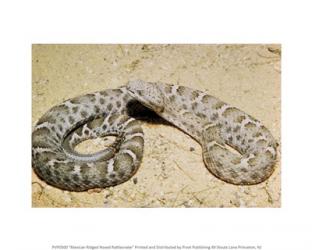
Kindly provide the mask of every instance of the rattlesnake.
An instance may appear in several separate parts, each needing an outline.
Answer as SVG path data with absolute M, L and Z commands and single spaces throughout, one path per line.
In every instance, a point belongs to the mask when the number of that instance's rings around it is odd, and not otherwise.
M 61 189 L 75 191 L 82 191 L 94 188 L 102 188 L 119 184 L 129 179 L 136 171 L 142 159 L 144 142 L 143 133 L 140 121 L 129 114 L 129 103 L 139 102 L 192 137 L 201 144 L 203 151 L 203 160 L 210 172 L 218 178 L 226 182 L 239 185 L 247 185 L 256 184 L 264 181 L 272 174 L 277 155 L 277 143 L 267 128 L 263 126 L 261 122 L 240 110 L 204 92 L 182 86 L 159 83 L 153 83 L 135 80 L 122 87 L 93 93 L 67 100 L 51 109 L 39 119 L 32 134 L 32 164 L 37 175 L 50 184 Z M 115 135 L 116 139 L 113 145 L 102 151 L 92 154 L 81 154 L 75 151 L 74 147 L 84 140 L 107 135 Z M 237 151 L 230 150 L 229 146 Z

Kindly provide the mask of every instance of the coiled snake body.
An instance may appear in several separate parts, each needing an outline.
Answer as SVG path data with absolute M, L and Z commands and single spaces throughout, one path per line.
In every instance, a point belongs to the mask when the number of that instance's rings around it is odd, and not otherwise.
M 202 145 L 203 153 L 203 159 L 210 172 L 220 179 L 229 183 L 240 185 L 247 185 L 256 184 L 264 181 L 272 174 L 277 155 L 277 143 L 269 131 L 257 120 L 240 110 L 204 92 L 177 85 L 171 85 L 160 83 L 151 83 L 137 80 L 128 82 L 127 86 L 116 89 L 101 91 L 70 99 L 52 108 L 40 118 L 32 133 L 32 164 L 37 175 L 49 184 L 64 190 L 82 191 L 94 188 L 103 188 L 124 182 L 134 175 L 140 164 L 143 154 L 144 139 L 140 121 L 130 116 L 128 110 L 128 103 L 136 100 L 191 136 Z M 92 154 L 80 154 L 73 148 L 83 140 L 114 134 L 116 139 L 113 145 L 102 151 Z M 239 153 L 231 151 L 228 147 L 235 149 Z

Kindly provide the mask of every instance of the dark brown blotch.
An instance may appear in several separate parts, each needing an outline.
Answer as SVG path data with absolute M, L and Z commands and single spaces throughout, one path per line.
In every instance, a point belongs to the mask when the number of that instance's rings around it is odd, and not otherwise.
M 104 117 L 99 117 L 101 118 L 98 118 L 89 122 L 87 126 L 89 127 L 87 128 L 93 129 L 101 126 L 104 121 Z
M 233 107 L 228 107 L 228 109 L 227 107 L 223 113 L 223 116 L 226 118 L 230 115 L 238 111 L 239 110 Z
M 101 105 L 103 105 L 105 103 L 105 99 L 104 98 L 100 98 L 99 100 Z
M 45 173 L 47 176 L 51 176 L 51 172 L 49 168 L 46 168 Z
M 53 172 L 55 176 L 60 176 L 60 173 L 56 168 Z
M 246 123 L 248 124 L 245 124 L 245 128 L 249 129 L 253 129 L 257 127 L 256 126 L 254 123 L 250 122 Z
M 198 91 L 193 91 L 191 97 L 193 100 L 197 98 L 199 95 Z
M 216 160 L 215 164 L 217 167 L 221 169 L 222 168 L 224 168 L 223 164 L 221 162 L 217 161 Z
M 123 93 L 120 89 L 113 89 L 113 91 L 112 89 L 113 93 L 117 94 L 115 95 L 118 96 Z
M 237 157 L 235 158 L 230 162 L 233 163 L 235 165 L 237 165 L 241 163 L 241 159 Z
M 58 127 L 58 128 L 62 133 L 63 131 L 63 126 L 59 124 Z
M 273 161 L 274 157 L 273 154 L 268 150 L 265 152 L 266 157 L 272 159 Z
M 246 173 L 247 171 L 247 169 L 245 168 L 241 168 L 240 171 Z
M 80 172 L 82 176 L 86 175 L 90 170 L 90 167 L 85 163 L 83 164 L 82 164 L 80 168 Z
M 33 138 L 38 137 L 46 136 L 46 135 L 50 134 L 50 130 L 46 127 L 42 127 L 40 128 L 35 130 L 32 134 Z
M 80 104 L 81 102 L 80 98 L 82 97 L 76 97 L 74 98 L 73 98 L 69 101 L 73 104 Z
M 211 118 L 212 122 L 213 121 L 217 120 L 219 116 L 218 113 L 214 113 Z
M 90 186 L 91 181 L 86 178 L 86 179 L 83 180 L 83 183 L 88 186 L 89 184 Z
M 122 179 L 125 175 L 125 171 L 121 170 L 119 170 L 118 173 L 118 177 Z
M 256 137 L 261 137 L 263 134 L 262 133 L 258 131 L 258 132 L 253 133 L 253 135 L 251 136 Z
M 249 165 L 253 167 L 256 166 L 257 162 L 257 160 L 254 156 L 253 158 L 248 159 L 248 161 L 247 161 Z
M 169 97 L 170 102 L 174 102 L 176 98 L 176 96 L 172 95 Z
M 94 111 L 96 114 L 100 113 L 100 109 L 96 104 L 94 107 Z
M 252 179 L 254 180 L 258 180 L 259 178 L 259 177 L 258 173 L 253 173 L 251 176 Z
M 187 89 L 183 86 L 179 86 L 177 89 L 177 93 L 181 96 L 183 96 L 186 90 Z
M 77 182 L 79 181 L 79 176 L 77 174 L 73 174 L 72 179 Z
M 76 114 L 77 113 L 79 108 L 76 106 L 77 107 L 72 107 L 72 112 Z
M 246 179 L 242 179 L 240 182 L 241 185 L 246 185 L 250 184 Z
M 50 112 L 56 113 L 58 114 L 63 113 L 67 114 L 69 113 L 69 109 L 68 106 L 64 105 L 66 104 L 62 104 L 57 106 L 56 106 L 51 109 Z
M 201 137 L 202 136 L 200 131 L 195 131 L 195 133 L 197 137 Z
M 212 108 L 215 109 L 220 109 L 226 104 L 220 101 L 219 101 L 213 105 Z
M 108 111 L 111 111 L 113 107 L 114 106 L 110 103 L 110 105 L 109 103 L 107 107 Z
M 42 124 L 46 122 L 51 123 L 56 123 L 56 120 L 54 116 L 49 114 L 47 114 L 45 115 L 39 119 L 38 123 L 36 124 L 38 125 Z
M 263 139 L 261 139 L 256 142 L 257 146 L 263 147 L 267 145 L 267 141 Z
M 112 179 L 115 179 L 116 178 L 116 174 L 115 173 L 111 173 L 110 175 L 109 173 L 109 177 Z
M 204 95 L 202 98 L 202 102 L 204 103 L 208 103 L 213 97 L 209 95 Z
M 68 183 L 67 184 L 71 183 L 71 181 L 66 175 L 63 179 L 64 183 Z
M 198 112 L 196 113 L 195 113 L 198 117 L 203 118 L 203 119 L 207 117 L 206 116 L 204 113 Z
M 195 110 L 197 108 L 198 104 L 199 103 L 195 102 L 193 103 L 192 104 L 192 109 Z
M 129 96 L 128 95 L 124 95 L 122 98 L 122 99 L 126 104 L 128 102 L 129 98 Z
M 215 168 L 214 167 L 213 172 L 216 176 L 222 176 L 222 175 L 219 169 Z
M 241 115 L 237 117 L 236 118 L 234 121 L 240 123 L 247 118 L 243 115 Z
M 82 135 L 83 127 L 79 127 L 76 131 L 75 129 L 75 133 L 79 136 L 81 136 Z
M 54 152 L 44 152 L 40 153 L 36 155 L 36 159 L 37 159 L 42 163 L 46 163 L 50 161 L 52 159 L 56 158 L 56 153 Z M 44 148 L 46 147 L 41 147 Z
M 54 176 L 52 180 L 53 183 L 57 184 L 61 182 L 61 180 L 60 176 Z
M 113 124 L 116 120 L 117 118 L 118 120 L 119 115 L 117 114 L 113 114 L 109 116 L 108 123 Z
M 92 103 L 94 103 L 96 100 L 96 98 L 94 94 L 87 94 L 86 97 L 89 98 Z
M 109 182 L 107 178 L 103 178 L 99 181 L 101 186 L 104 187 L 108 185 L 108 181 Z
M 236 171 L 231 171 L 230 174 L 233 179 L 235 179 L 239 176 L 238 173 L 234 172 Z
M 100 91 L 99 94 L 104 97 L 107 96 L 108 96 L 108 94 L 106 90 L 102 91 Z
M 240 130 L 240 126 L 236 126 L 233 130 L 234 133 L 235 131 L 235 133 L 239 131 Z
M 80 115 L 81 113 L 81 117 L 86 118 L 88 114 L 87 113 L 86 111 L 81 111 Z
M 68 120 L 70 124 L 74 124 L 75 120 L 71 115 L 70 117 L 69 115 Z

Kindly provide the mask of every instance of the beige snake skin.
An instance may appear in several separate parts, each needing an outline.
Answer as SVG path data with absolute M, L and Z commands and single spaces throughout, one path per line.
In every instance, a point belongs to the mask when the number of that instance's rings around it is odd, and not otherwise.
M 256 184 L 264 181 L 272 174 L 277 155 L 277 143 L 269 131 L 257 120 L 236 108 L 231 106 L 204 92 L 177 85 L 171 85 L 160 83 L 150 83 L 139 80 L 129 82 L 127 86 L 117 89 L 107 90 L 70 99 L 52 108 L 40 118 L 34 129 L 32 136 L 32 159 L 33 167 L 38 176 L 53 186 L 66 190 L 77 191 L 82 191 L 94 188 L 102 188 L 119 184 L 128 180 L 137 170 L 142 158 L 144 142 L 142 129 L 139 121 L 129 114 L 129 108 L 131 103 L 139 102 L 192 137 L 201 144 L 203 151 L 203 159 L 207 167 L 216 177 L 229 183 L 240 185 L 247 185 Z M 75 151 L 74 147 L 84 140 L 107 135 L 115 135 L 116 139 L 113 145 L 102 151 L 92 154 L 81 154 Z M 237 151 L 230 150 L 229 146 Z

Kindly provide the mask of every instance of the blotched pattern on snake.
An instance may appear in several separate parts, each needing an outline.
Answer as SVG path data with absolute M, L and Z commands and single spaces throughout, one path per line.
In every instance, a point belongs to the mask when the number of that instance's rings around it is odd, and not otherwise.
M 126 181 L 134 175 L 139 166 L 143 156 L 144 137 L 141 125 L 141 121 L 131 116 L 128 111 L 130 102 L 138 102 L 152 110 L 160 116 L 195 139 L 202 146 L 204 163 L 210 172 L 218 178 L 228 183 L 240 185 L 250 185 L 263 182 L 273 173 L 277 155 L 277 143 L 267 128 L 257 119 L 205 92 L 177 85 L 172 85 L 161 83 L 154 83 L 135 80 L 122 87 L 93 93 L 67 100 L 51 109 L 39 119 L 32 133 L 32 164 L 37 175 L 49 184 L 64 190 L 82 191 L 94 188 L 103 188 L 119 184 Z M 113 134 L 117 138 L 112 145 L 104 150 L 91 154 L 82 154 L 75 151 L 74 147 L 84 140 Z M 238 152 L 233 152 L 229 147 L 234 149 Z

